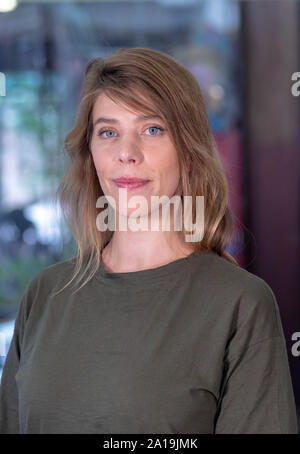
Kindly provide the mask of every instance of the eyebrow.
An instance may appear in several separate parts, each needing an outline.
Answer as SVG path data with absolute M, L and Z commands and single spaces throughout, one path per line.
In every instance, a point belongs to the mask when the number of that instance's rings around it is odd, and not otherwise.
M 112 118 L 108 118 L 100 117 L 98 118 L 97 118 L 93 125 L 94 127 L 98 124 L 102 122 L 106 123 L 110 123 L 114 124 L 119 123 L 119 120 Z M 161 117 L 158 115 L 145 115 L 137 117 L 136 122 L 149 119 L 158 119 L 162 121 L 163 121 L 162 117 Z

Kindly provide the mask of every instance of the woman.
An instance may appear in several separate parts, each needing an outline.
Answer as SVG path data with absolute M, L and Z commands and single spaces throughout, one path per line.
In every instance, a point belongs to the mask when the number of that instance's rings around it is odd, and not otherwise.
M 241 268 L 226 250 L 234 231 L 233 218 L 228 206 L 228 190 L 226 178 L 212 134 L 198 82 L 190 72 L 168 55 L 145 48 L 122 49 L 105 59 L 96 58 L 87 65 L 76 123 L 64 142 L 70 158 L 70 166 L 57 191 L 65 215 L 78 246 L 78 256 L 45 268 L 31 280 L 22 299 L 15 325 L 15 329 L 3 372 L 1 388 L 1 433 L 220 433 L 298 433 L 294 398 L 281 319 L 274 293 L 265 281 Z M 187 207 L 190 211 L 198 240 L 189 237 L 191 223 L 185 223 L 177 230 L 177 222 Z M 173 195 L 181 199 L 182 211 L 170 210 L 168 216 L 162 215 Z M 197 217 L 197 196 L 204 196 L 203 230 Z M 106 231 L 104 218 L 113 212 L 115 217 Z M 149 228 L 149 220 L 159 221 L 159 229 Z M 154 196 L 164 196 L 162 209 Z M 168 230 L 162 222 L 166 217 L 171 222 Z M 134 195 L 142 201 L 139 210 Z M 147 228 L 137 230 L 138 223 Z

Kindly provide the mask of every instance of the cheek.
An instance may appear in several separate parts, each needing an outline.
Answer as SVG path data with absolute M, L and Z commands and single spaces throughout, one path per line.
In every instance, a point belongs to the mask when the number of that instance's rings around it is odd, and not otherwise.
M 105 157 L 105 154 L 101 153 L 101 151 L 94 148 L 91 149 L 91 150 L 93 162 L 97 172 L 98 176 L 104 175 L 106 170 L 108 166 L 108 161 Z
M 105 159 L 103 159 L 103 156 L 100 156 L 100 153 L 92 153 L 92 157 L 95 169 L 98 177 L 99 183 L 101 187 L 103 192 L 106 194 L 109 190 L 106 183 L 105 176 L 107 174 L 109 174 L 107 167 L 108 167 Z
M 180 169 L 178 159 L 175 150 L 170 150 L 170 152 L 165 154 L 163 158 L 160 162 L 159 171 L 161 174 L 162 180 L 162 184 L 168 188 L 172 191 L 178 184 L 180 176 Z

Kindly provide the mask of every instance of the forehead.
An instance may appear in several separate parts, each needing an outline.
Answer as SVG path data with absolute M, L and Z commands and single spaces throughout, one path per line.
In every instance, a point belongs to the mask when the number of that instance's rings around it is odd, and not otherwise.
M 134 115 L 146 114 L 140 110 L 134 109 L 130 106 L 125 104 L 123 101 L 116 99 L 112 99 L 104 93 L 101 93 L 97 98 L 94 105 L 93 112 L 94 117 L 99 115 L 101 113 L 108 113 L 108 112 L 112 113 L 122 111 L 130 113 Z M 153 104 L 150 99 L 139 93 L 136 95 L 141 98 L 150 109 L 156 110 Z

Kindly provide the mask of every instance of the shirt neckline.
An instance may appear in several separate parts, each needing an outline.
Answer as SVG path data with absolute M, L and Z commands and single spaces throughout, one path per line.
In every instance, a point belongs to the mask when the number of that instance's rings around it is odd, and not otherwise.
M 176 273 L 183 272 L 188 265 L 197 257 L 203 256 L 209 254 L 216 254 L 212 251 L 207 251 L 199 253 L 194 251 L 186 257 L 180 258 L 163 265 L 153 268 L 129 272 L 107 272 L 101 262 L 95 276 L 99 282 L 112 286 L 116 288 L 124 286 L 132 286 L 132 285 L 140 287 L 147 283 L 153 283 L 157 281 L 159 282 L 171 276 L 175 279 Z

